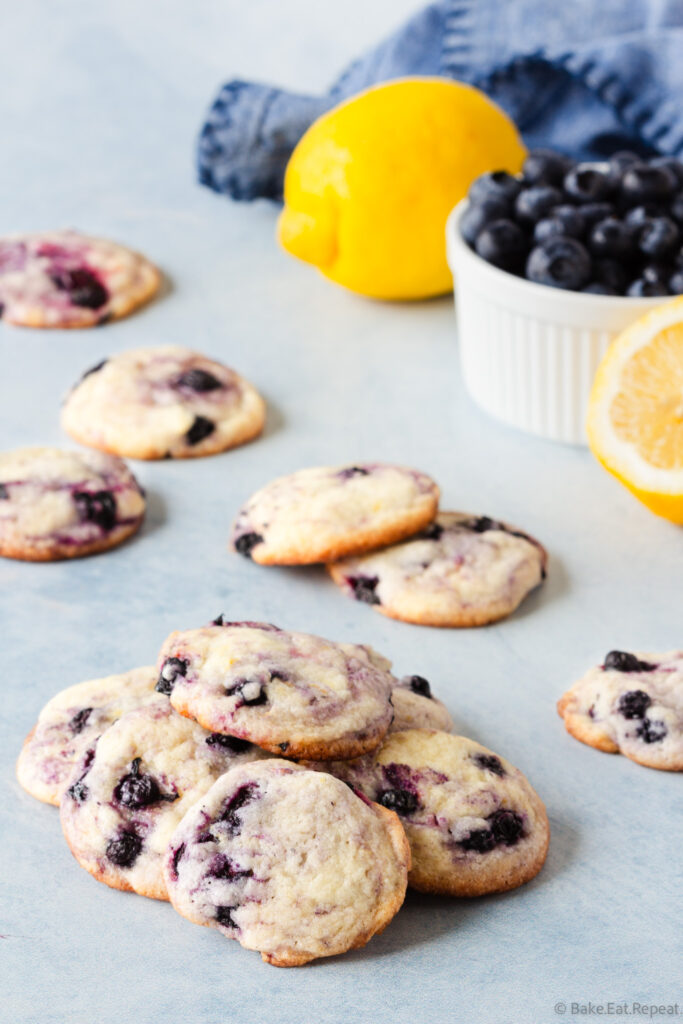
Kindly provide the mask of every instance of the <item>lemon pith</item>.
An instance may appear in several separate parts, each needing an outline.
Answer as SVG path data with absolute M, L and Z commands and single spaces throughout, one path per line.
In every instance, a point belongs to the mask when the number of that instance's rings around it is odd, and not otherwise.
M 328 112 L 311 126 L 295 148 L 287 168 L 284 191 L 285 204 L 278 223 L 279 242 L 289 253 L 316 266 L 326 277 L 354 291 L 379 299 L 415 299 L 446 293 L 453 287 L 446 259 L 444 231 L 447 216 L 477 175 L 491 169 L 519 170 L 526 152 L 513 124 L 501 110 L 476 88 L 445 79 L 420 78 L 398 80 L 372 87 Z

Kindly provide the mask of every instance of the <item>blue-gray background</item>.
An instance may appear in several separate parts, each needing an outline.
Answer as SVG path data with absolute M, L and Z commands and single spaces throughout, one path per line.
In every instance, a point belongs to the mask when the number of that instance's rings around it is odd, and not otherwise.
M 553 706 L 568 684 L 611 647 L 665 649 L 681 645 L 682 531 L 648 514 L 582 450 L 559 447 L 506 430 L 477 411 L 461 388 L 451 300 L 404 306 L 376 304 L 345 293 L 281 253 L 272 240 L 276 211 L 271 205 L 235 206 L 193 184 L 193 137 L 214 89 L 224 77 L 241 74 L 311 91 L 322 89 L 340 66 L 418 6 L 408 0 L 347 0 L 338 6 L 309 0 L 169 0 L 165 3 L 28 0 L 7 10 L 0 36 L 0 232 L 68 226 L 121 239 L 146 253 L 164 269 L 171 283 L 166 296 L 129 319 L 94 331 L 43 333 L 0 325 L 0 445 L 65 444 L 58 422 L 60 398 L 82 371 L 110 352 L 152 343 L 183 343 L 230 362 L 259 386 L 271 405 L 263 439 L 215 459 L 135 465 L 151 499 L 142 534 L 117 551 L 72 564 L 34 565 L 3 561 L 0 570 L 2 824 L 0 828 L 0 1020 L 5 1024 L 224 1024 L 389 1024 L 528 1024 L 553 1022 L 557 1002 L 676 1001 L 676 904 L 681 890 L 674 804 L 681 780 L 581 746 L 567 736 Z M 77 867 L 61 838 L 57 812 L 23 794 L 13 777 L 14 759 L 43 702 L 72 682 L 151 662 L 169 630 L 199 625 L 221 610 L 233 618 L 262 618 L 337 639 L 369 642 L 393 659 L 397 671 L 423 673 L 450 707 L 461 729 L 522 767 L 547 802 L 553 833 L 548 864 L 536 881 L 506 896 L 466 902 L 413 896 L 385 933 L 359 952 L 297 970 L 276 970 L 217 933 L 188 924 L 167 905 L 108 890 Z M 344 598 L 320 570 L 263 569 L 226 552 L 228 525 L 241 500 L 275 475 L 303 466 L 362 459 L 394 460 L 430 471 L 442 485 L 444 506 L 507 518 L 543 539 L 552 557 L 548 585 L 507 622 L 481 631 L 436 631 L 392 622 Z

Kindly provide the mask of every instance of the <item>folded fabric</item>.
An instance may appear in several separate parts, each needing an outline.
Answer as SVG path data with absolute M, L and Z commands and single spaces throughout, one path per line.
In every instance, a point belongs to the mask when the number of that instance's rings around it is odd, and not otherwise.
M 222 87 L 202 127 L 198 147 L 199 182 L 236 200 L 281 197 L 285 167 L 292 150 L 312 121 L 341 101 L 378 82 L 412 75 L 439 75 L 463 81 L 482 89 L 514 119 L 529 147 L 548 146 L 578 158 L 597 159 L 623 148 L 645 153 L 681 154 L 683 143 L 683 0 L 576 0 L 562 5 L 540 0 L 442 0 L 427 7 L 376 48 L 349 66 L 324 97 L 299 95 L 261 84 L 233 80 Z

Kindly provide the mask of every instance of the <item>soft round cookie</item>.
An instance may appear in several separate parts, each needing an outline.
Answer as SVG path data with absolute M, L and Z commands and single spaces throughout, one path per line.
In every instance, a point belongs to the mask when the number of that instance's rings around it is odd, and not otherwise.
M 530 880 L 539 872 L 546 858 L 550 832 L 544 805 L 522 773 L 505 760 L 472 740 L 440 731 L 417 729 L 392 733 L 376 753 L 353 761 L 310 765 L 318 770 L 329 772 L 399 815 L 411 847 L 412 865 L 408 884 L 421 891 L 468 897 L 510 890 Z
M 278 478 L 254 494 L 239 512 L 232 528 L 231 544 L 236 551 L 262 564 L 290 565 L 332 561 L 350 554 L 359 553 L 400 540 L 417 532 L 432 520 L 438 506 L 439 488 L 431 478 L 417 470 L 382 464 L 361 464 L 333 468 L 323 467 L 306 469 Z
M 79 864 L 96 878 L 113 888 L 128 890 L 156 899 L 168 899 L 161 865 L 173 831 L 189 808 L 200 799 L 217 779 L 234 765 L 268 756 L 251 745 L 232 738 L 212 735 L 176 713 L 158 693 L 156 702 L 128 712 L 106 730 L 84 754 L 74 770 L 61 800 L 60 817 L 66 841 Z
M 450 732 L 453 728 L 453 721 L 444 704 L 433 696 L 429 682 L 423 676 L 413 675 L 402 678 L 392 691 L 391 699 L 394 710 L 394 716 L 389 732 L 395 732 L 418 728 L 428 728 Z
M 317 958 L 335 955 L 364 945 L 387 925 L 403 903 L 411 854 L 397 815 L 362 799 L 335 778 L 277 759 L 234 768 L 215 783 L 203 799 L 188 812 L 171 839 L 164 867 L 169 896 L 176 911 L 195 923 L 214 927 L 246 948 L 259 951 L 265 961 L 277 966 L 297 966 Z
M 114 547 L 136 532 L 142 522 L 145 510 L 145 497 L 136 479 L 122 460 L 102 453 L 66 451 L 53 448 L 34 447 L 0 453 L 0 556 L 32 561 L 49 561 L 93 554 Z
M 377 748 L 389 728 L 393 713 L 390 696 L 395 680 L 388 670 L 379 665 L 365 646 L 335 643 L 315 636 L 281 630 L 267 623 L 228 623 L 172 633 L 164 643 L 158 660 L 159 678 L 157 690 L 170 695 L 171 704 L 179 713 L 195 719 L 206 729 L 246 739 L 271 752 L 288 757 L 324 759 L 354 757 Z
M 9 322 L 22 326 L 69 328 L 95 326 L 124 316 L 148 300 L 157 290 L 161 280 L 159 271 L 143 256 L 110 240 L 89 237 L 73 230 L 10 235 L 0 239 L 0 316 Z
M 256 390 L 233 370 L 200 354 L 178 346 L 160 346 L 123 352 L 101 362 L 86 372 L 67 397 L 62 413 L 62 427 L 80 443 L 118 455 L 141 459 L 183 458 L 215 454 L 250 440 L 261 432 L 265 418 L 265 403 Z
M 373 606 L 376 610 L 389 617 L 416 624 L 446 627 L 469 627 L 487 624 L 505 617 L 516 609 L 528 593 L 542 582 L 546 574 L 547 553 L 536 540 L 515 528 L 485 516 L 478 517 L 456 512 L 440 512 L 434 521 L 419 535 L 400 544 L 359 557 L 348 558 L 327 566 L 333 579 L 349 596 Z
M 100 734 L 128 711 L 148 703 L 158 702 L 159 697 L 154 688 L 157 677 L 154 666 L 146 666 L 123 673 L 76 684 L 59 692 L 45 706 L 40 713 L 36 724 L 26 738 L 16 765 L 17 778 L 22 787 L 38 800 L 58 806 L 63 792 L 76 764 Z
M 610 753 L 619 752 L 641 765 L 662 770 L 683 771 L 683 650 L 676 650 L 665 653 L 627 652 L 614 650 L 608 653 L 603 664 L 592 668 L 563 695 L 557 706 L 568 732 L 583 743 Z

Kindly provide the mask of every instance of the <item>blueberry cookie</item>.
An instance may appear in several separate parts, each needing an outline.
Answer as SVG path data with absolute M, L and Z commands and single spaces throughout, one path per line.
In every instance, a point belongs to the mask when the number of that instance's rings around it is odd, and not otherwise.
M 377 665 L 366 646 L 339 644 L 311 635 L 284 631 L 263 623 L 228 623 L 170 634 L 163 646 L 158 660 L 159 676 L 157 690 L 170 695 L 172 706 L 182 714 L 195 719 L 206 729 L 246 739 L 269 751 L 292 758 L 307 757 L 319 760 L 354 757 L 376 748 L 388 730 L 393 713 L 390 697 L 395 680 L 389 671 Z
M 483 625 L 501 619 L 515 610 L 527 594 L 545 579 L 546 551 L 536 540 L 517 529 L 488 517 L 441 511 L 435 521 L 417 536 L 400 544 L 361 557 L 349 558 L 327 566 L 332 578 L 349 596 L 373 606 L 384 615 L 407 622 L 430 626 L 463 627 Z
M 450 732 L 453 728 L 453 721 L 444 704 L 433 696 L 429 682 L 423 676 L 414 675 L 403 678 L 392 690 L 391 699 L 394 710 L 394 717 L 389 732 L 395 732 L 418 728 L 429 728 Z
M 263 960 L 277 966 L 297 966 L 317 958 L 335 955 L 364 945 L 387 925 L 400 907 L 405 895 L 410 852 L 397 815 L 360 798 L 336 779 L 278 759 L 235 767 L 214 784 L 205 797 L 189 811 L 172 836 L 164 867 L 169 896 L 176 911 L 195 923 L 217 928 L 223 935 L 261 953 Z
M 564 694 L 558 703 L 558 711 L 569 733 L 585 744 L 610 753 L 620 752 L 635 762 L 648 767 L 672 771 L 683 771 L 683 651 L 679 650 L 661 654 L 624 652 L 615 650 L 608 653 L 602 665 L 592 668 Z
M 18 781 L 27 792 L 39 800 L 58 806 L 64 789 L 76 763 L 101 733 L 128 711 L 148 703 L 157 702 L 160 696 L 155 691 L 156 673 L 153 666 L 134 669 L 128 672 L 76 684 L 55 695 L 41 711 L 36 724 L 25 740 L 16 768 Z
M 421 891 L 468 897 L 510 890 L 530 880 L 542 869 L 549 842 L 549 828 L 544 805 L 522 773 L 502 758 L 469 739 L 439 731 L 419 729 L 393 733 L 376 753 L 350 762 L 314 765 L 318 770 L 331 772 L 369 798 L 398 813 L 411 847 L 412 863 L 408 884 Z
M 155 899 L 168 899 L 161 866 L 172 832 L 190 807 L 200 799 L 218 778 L 236 764 L 267 756 L 246 742 L 209 734 L 194 723 L 179 716 L 159 694 L 153 704 L 127 712 L 87 749 L 72 774 L 61 801 L 60 816 L 65 838 L 78 863 L 96 878 L 113 888 L 133 891 Z
M 32 561 L 49 561 L 88 555 L 115 547 L 138 530 L 144 517 L 145 501 L 143 491 L 123 461 L 115 457 L 93 452 L 86 453 L 35 447 L 0 453 L 0 556 Z
M 11 323 L 24 326 L 69 328 L 94 326 L 124 316 L 145 302 L 157 291 L 160 281 L 159 271 L 143 256 L 111 241 L 89 237 L 72 230 L 14 235 L 0 239 L 0 316 Z
M 67 397 L 62 414 L 62 425 L 71 436 L 83 444 L 122 456 L 142 459 L 181 458 L 214 454 L 248 441 L 261 433 L 265 417 L 265 404 L 254 388 L 233 370 L 190 350 L 174 345 L 123 352 L 97 364 L 84 375 Z
M 424 474 L 412 469 L 380 464 L 361 464 L 334 468 L 326 467 L 305 469 L 275 480 L 254 494 L 239 512 L 232 529 L 231 544 L 236 551 L 262 564 L 305 564 L 330 561 L 392 543 L 414 534 L 433 519 L 438 504 L 439 490 L 435 482 Z

